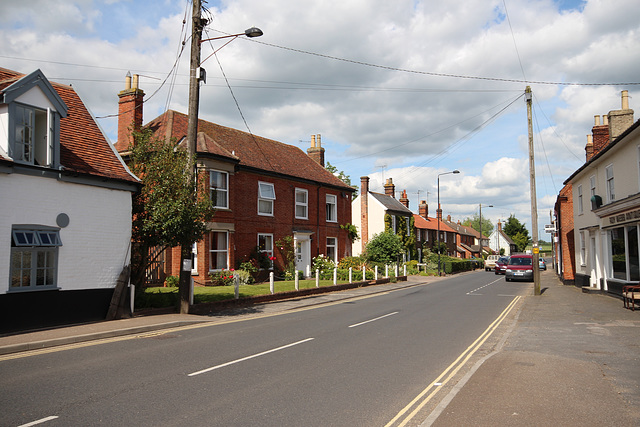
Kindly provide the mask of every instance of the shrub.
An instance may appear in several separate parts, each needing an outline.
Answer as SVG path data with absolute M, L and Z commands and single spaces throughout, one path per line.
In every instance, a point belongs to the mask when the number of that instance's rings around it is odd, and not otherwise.
M 228 286 L 233 285 L 234 281 L 233 273 L 233 269 L 229 270 L 224 270 L 216 271 L 209 273 L 210 279 L 213 286 Z
M 245 270 L 236 270 L 235 273 L 238 276 L 239 280 L 239 284 L 244 285 L 251 284 L 255 282 L 254 278 L 250 272 Z
M 177 287 L 179 284 L 179 277 L 177 276 L 167 276 L 165 280 L 165 286 L 168 287 Z
M 321 254 L 313 259 L 312 266 L 312 272 L 315 272 L 316 270 L 320 270 L 321 274 L 328 272 L 332 274 L 333 270 L 336 266 L 333 260 L 329 259 L 325 255 Z
M 353 256 L 351 257 L 345 257 L 340 260 L 338 264 L 338 268 L 342 269 L 346 269 L 353 268 L 353 270 L 361 270 L 362 266 L 366 264 L 366 262 L 363 257 L 359 256 Z
M 396 262 L 403 250 L 402 241 L 398 235 L 388 232 L 384 232 L 374 235 L 373 238 L 367 244 L 365 252 L 365 256 L 368 261 L 391 264 L 390 263 Z

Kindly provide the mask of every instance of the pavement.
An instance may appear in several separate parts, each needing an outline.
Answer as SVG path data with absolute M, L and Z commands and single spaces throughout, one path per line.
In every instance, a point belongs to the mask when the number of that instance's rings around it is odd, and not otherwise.
M 579 288 L 562 285 L 551 269 L 541 273 L 542 296 L 533 296 L 533 291 L 523 298 L 504 328 L 502 338 L 465 372 L 420 422 L 420 426 L 581 426 L 640 426 L 640 311 L 624 310 L 622 301 L 611 296 L 583 292 Z M 367 287 L 226 310 L 209 316 L 167 314 L 93 323 L 0 337 L 0 359 L 43 348 L 145 333 L 206 322 L 214 324 L 234 318 L 261 316 L 313 305 L 337 302 L 442 279 L 410 276 L 407 281 Z

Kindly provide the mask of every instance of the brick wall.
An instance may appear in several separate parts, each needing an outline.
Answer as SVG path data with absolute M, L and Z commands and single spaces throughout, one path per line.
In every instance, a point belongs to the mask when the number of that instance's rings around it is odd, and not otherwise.
M 557 200 L 556 209 L 559 221 L 558 220 L 559 249 L 562 253 L 562 265 L 563 273 L 561 278 L 565 284 L 573 284 L 575 277 L 575 251 L 574 230 L 572 184 L 567 184 L 560 192 Z

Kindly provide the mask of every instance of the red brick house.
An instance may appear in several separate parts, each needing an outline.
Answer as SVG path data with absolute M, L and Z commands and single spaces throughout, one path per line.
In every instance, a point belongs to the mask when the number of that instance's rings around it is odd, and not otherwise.
M 433 249 L 437 242 L 438 223 L 438 219 L 428 216 L 428 204 L 423 199 L 418 206 L 419 214 L 414 214 L 414 225 L 416 229 L 416 244 L 418 248 L 419 257 L 419 261 L 422 262 L 422 249 L 425 248 Z M 439 229 L 440 231 L 440 241 L 447 244 L 447 255 L 457 254 L 456 239 L 457 241 L 457 233 L 440 219 Z
M 194 245 L 192 275 L 197 282 L 206 282 L 209 272 L 237 267 L 258 251 L 275 258 L 275 269 L 283 269 L 282 255 L 275 243 L 287 235 L 293 237 L 297 256 L 296 269 L 307 272 L 314 257 L 322 253 L 336 261 L 351 254 L 351 243 L 347 231 L 339 227 L 351 221 L 351 202 L 353 189 L 324 168 L 324 149 L 321 145 L 320 136 L 312 136 L 311 147 L 305 153 L 297 147 L 199 119 L 196 146 L 198 168 L 206 172 L 217 213 L 208 224 L 209 232 L 203 240 Z M 126 89 L 120 93 L 119 109 L 120 113 L 117 149 L 121 152 L 128 150 L 131 125 L 139 128 L 142 124 L 142 104 L 144 95 L 134 78 L 133 89 L 128 83 Z M 145 125 L 156 137 L 185 143 L 188 120 L 187 115 L 169 110 Z M 160 277 L 180 274 L 180 252 L 178 247 L 166 252 Z

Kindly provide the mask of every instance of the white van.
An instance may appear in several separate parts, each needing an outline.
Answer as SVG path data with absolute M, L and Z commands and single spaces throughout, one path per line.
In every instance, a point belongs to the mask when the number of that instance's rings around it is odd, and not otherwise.
M 491 271 L 495 269 L 495 266 L 496 262 L 500 257 L 500 255 L 489 255 L 485 261 L 484 264 L 485 271 Z

